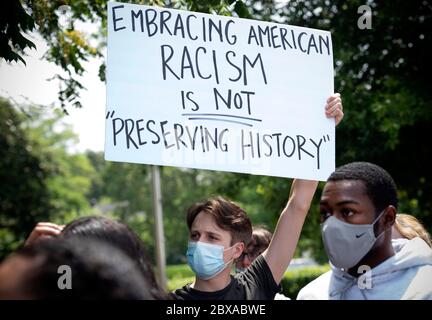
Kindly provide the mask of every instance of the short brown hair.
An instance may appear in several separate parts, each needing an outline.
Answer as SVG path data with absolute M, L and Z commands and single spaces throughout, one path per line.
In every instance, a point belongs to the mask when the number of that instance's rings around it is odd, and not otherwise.
M 252 227 L 251 222 L 245 211 L 233 202 L 225 199 L 219 196 L 220 197 L 211 198 L 203 202 L 197 203 L 191 206 L 188 210 L 186 219 L 189 230 L 191 229 L 193 222 L 198 214 L 202 212 L 212 215 L 215 219 L 217 225 L 222 229 L 230 232 L 232 238 L 231 245 L 240 241 L 246 245 L 250 242 L 252 234 Z
M 253 228 L 251 243 L 248 245 L 254 247 L 254 250 L 260 251 L 264 251 L 269 245 L 271 241 L 272 237 L 272 233 L 263 226 L 257 226 Z

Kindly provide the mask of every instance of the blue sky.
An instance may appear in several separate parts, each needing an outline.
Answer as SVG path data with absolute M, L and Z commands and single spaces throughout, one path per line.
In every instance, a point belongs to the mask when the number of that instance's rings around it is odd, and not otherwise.
M 20 62 L 8 64 L 4 60 L 0 60 L 0 96 L 10 98 L 19 103 L 25 103 L 29 101 L 43 105 L 51 105 L 56 102 L 58 90 L 58 82 L 46 80 L 52 77 L 57 73 L 61 73 L 61 69 L 54 64 L 46 61 L 42 57 L 48 48 L 43 39 L 37 33 L 32 33 L 27 36 L 36 44 L 37 50 L 26 50 L 27 55 L 25 58 L 27 66 Z M 87 89 L 81 92 L 83 108 L 79 109 L 68 108 L 70 115 L 63 118 L 66 123 L 72 124 L 74 132 L 78 134 L 79 138 L 79 142 L 71 151 L 78 152 L 88 149 L 96 151 L 102 151 L 104 147 L 104 119 L 106 95 L 105 84 L 100 81 L 98 75 L 98 69 L 101 61 L 91 60 L 84 64 L 86 71 L 85 75 L 80 79 Z

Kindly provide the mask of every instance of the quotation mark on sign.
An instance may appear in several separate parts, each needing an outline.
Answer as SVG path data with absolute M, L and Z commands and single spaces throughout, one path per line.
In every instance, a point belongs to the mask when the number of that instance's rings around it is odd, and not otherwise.
M 330 138 L 328 134 L 325 136 L 323 136 L 323 141 L 325 142 L 330 141 Z
M 112 111 L 110 115 L 110 111 L 108 111 L 106 115 L 106 119 L 111 118 L 113 118 L 115 111 Z

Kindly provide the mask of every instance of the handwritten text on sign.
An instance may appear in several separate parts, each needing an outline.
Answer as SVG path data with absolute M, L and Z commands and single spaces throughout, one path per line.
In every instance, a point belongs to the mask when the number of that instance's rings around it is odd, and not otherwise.
M 326 100 L 333 92 L 333 71 L 331 34 L 323 31 L 264 22 L 137 5 L 108 2 L 108 46 L 106 134 L 105 156 L 107 160 L 229 171 L 265 175 L 325 180 L 334 169 L 335 136 L 334 121 L 325 117 L 324 109 Z

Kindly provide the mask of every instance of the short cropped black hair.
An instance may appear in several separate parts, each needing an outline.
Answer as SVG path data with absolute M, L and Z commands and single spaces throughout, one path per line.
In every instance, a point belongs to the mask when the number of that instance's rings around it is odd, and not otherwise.
M 71 299 L 88 300 L 148 300 L 160 299 L 151 292 L 151 284 L 142 275 L 136 264 L 125 254 L 119 249 L 104 242 L 93 239 L 76 237 L 69 239 L 44 239 L 30 246 L 24 247 L 15 254 L 32 260 L 32 270 L 21 280 L 20 290 L 25 296 L 32 299 L 65 300 Z M 60 274 L 59 267 L 64 265 L 70 267 L 72 288 L 60 290 L 58 285 Z
M 394 206 L 396 209 L 398 206 L 398 200 L 396 184 L 388 172 L 379 166 L 368 162 L 352 162 L 336 169 L 336 171 L 331 174 L 327 181 L 356 180 L 362 181 L 364 184 L 366 193 L 371 200 L 376 210 L 377 214 L 390 205 Z
M 93 239 L 105 242 L 121 250 L 131 258 L 138 266 L 143 275 L 151 284 L 154 291 L 158 291 L 162 299 L 165 294 L 162 288 L 157 284 L 149 256 L 145 245 L 134 231 L 125 224 L 119 221 L 100 216 L 86 216 L 73 221 L 65 226 L 61 233 L 62 238 L 73 238 L 77 236 L 86 239 Z

